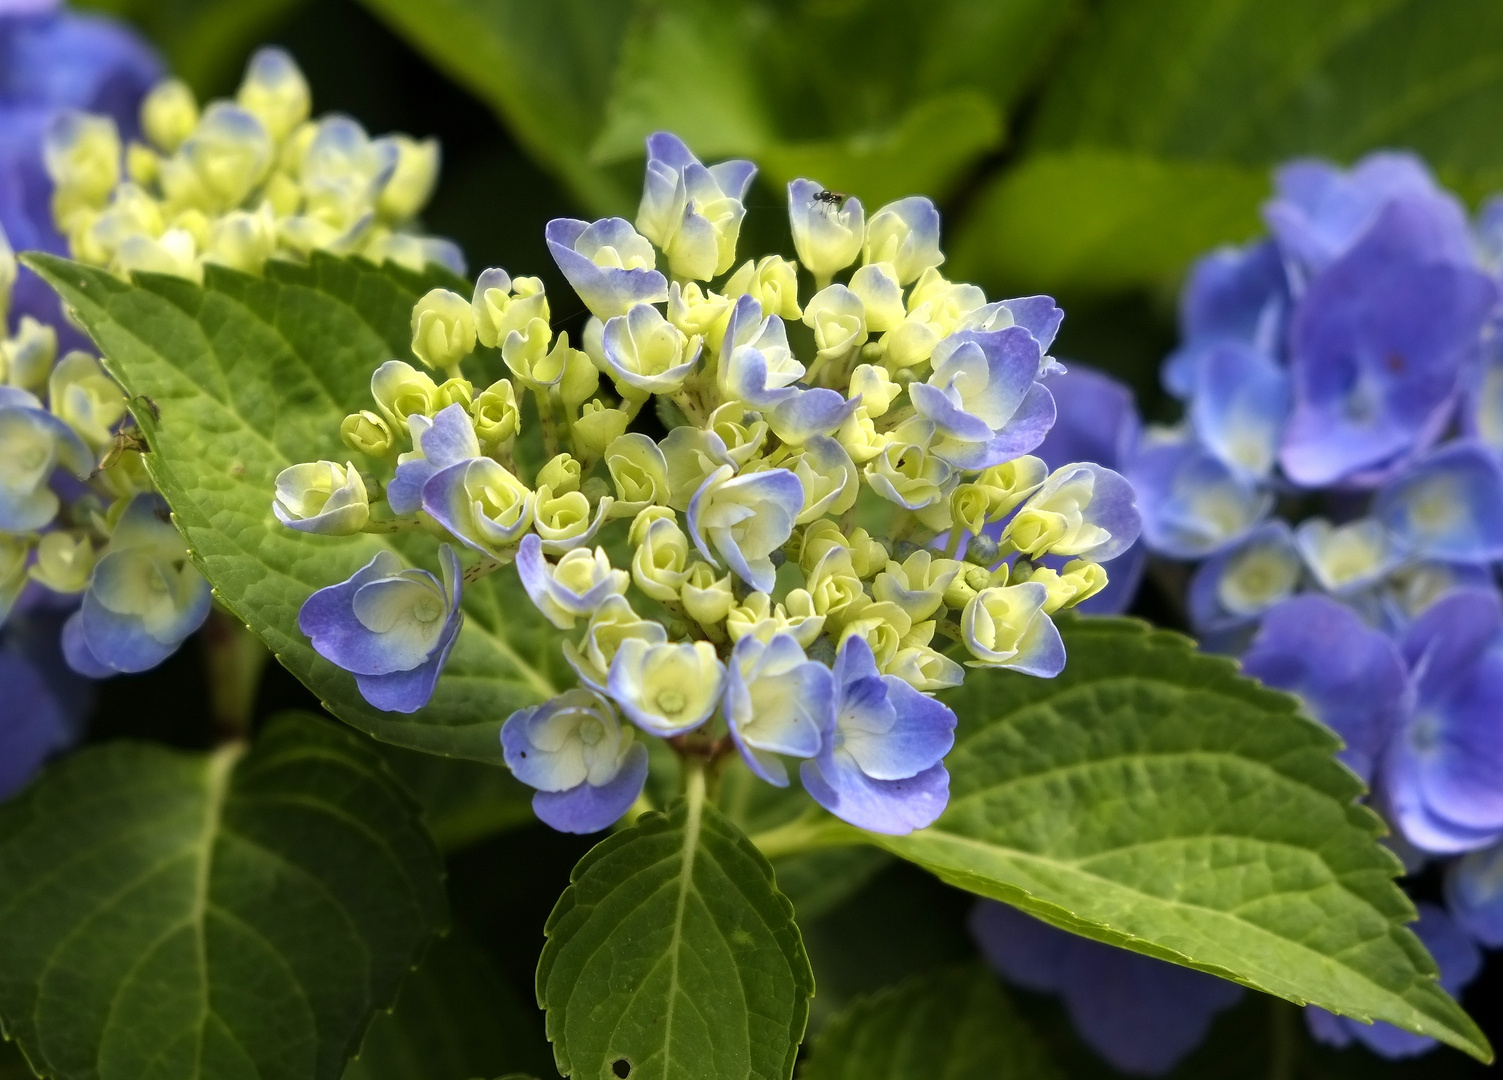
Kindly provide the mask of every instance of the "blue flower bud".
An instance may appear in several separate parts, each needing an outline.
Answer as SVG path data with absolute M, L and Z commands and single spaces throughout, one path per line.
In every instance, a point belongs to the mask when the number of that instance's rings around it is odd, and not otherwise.
M 725 691 L 724 712 L 733 742 L 750 770 L 764 780 L 784 788 L 790 781 L 780 755 L 811 759 L 819 752 L 826 730 L 835 723 L 835 690 L 830 668 L 809 659 L 792 635 L 780 632 L 765 642 L 752 633 L 739 638 L 731 655 Z
M 103 556 L 95 568 L 80 610 L 71 617 L 73 642 L 68 662 L 82 673 L 97 676 L 106 671 L 133 672 L 148 670 L 165 660 L 207 617 L 211 603 L 210 586 L 188 560 L 186 544 L 169 521 L 165 502 L 154 493 L 135 496 L 122 512 Z
M 86 478 L 93 469 L 94 459 L 87 446 L 65 422 L 45 410 L 34 396 L 25 391 L 11 387 L 0 387 L 0 531 L 18 534 L 40 529 L 52 521 L 61 506 L 60 501 L 49 485 L 56 467 L 65 467 L 80 479 Z
M 545 236 L 549 249 L 561 271 L 592 313 L 603 321 L 624 314 L 638 303 L 651 304 L 666 301 L 668 297 L 668 280 L 654 268 L 655 258 L 651 244 L 622 218 L 605 218 L 592 223 L 571 219 L 553 219 L 545 227 Z
M 637 229 L 668 256 L 670 272 L 677 278 L 707 280 L 728 270 L 734 262 L 739 229 L 746 210 L 742 200 L 757 170 L 750 161 L 728 161 L 706 168 L 678 137 L 666 132 L 658 132 L 647 139 L 648 158 L 643 194 L 636 222 Z
M 805 179 L 796 179 L 788 184 L 790 226 L 799 260 L 818 281 L 827 281 L 834 274 L 852 263 L 860 253 L 865 235 L 865 214 L 859 198 L 841 196 L 827 191 L 818 183 Z
M 282 524 L 299 531 L 329 535 L 350 535 L 362 531 L 369 519 L 369 501 L 362 477 L 351 462 L 342 467 L 331 460 L 291 466 L 281 472 L 276 479 L 276 495 L 273 505 L 274 514 Z
M 400 557 L 384 549 L 347 581 L 315 591 L 301 607 L 298 624 L 321 656 L 354 675 L 363 698 L 378 710 L 408 713 L 417 711 L 428 702 L 463 621 L 459 606 L 461 583 L 458 561 L 450 545 L 441 545 L 439 553 L 443 582 L 426 570 L 405 568 Z
M 932 201 L 922 196 L 911 196 L 886 205 L 876 212 L 866 224 L 863 250 L 866 264 L 886 263 L 894 268 L 899 284 L 905 286 L 917 280 L 925 271 L 942 263 L 945 257 L 939 249 L 940 217 Z
M 879 674 L 871 649 L 863 637 L 852 635 L 843 640 L 833 669 L 835 721 L 826 731 L 817 757 L 801 766 L 800 777 L 811 797 L 839 817 L 862 828 L 886 834 L 904 834 L 931 824 L 943 812 L 948 800 L 948 773 L 941 762 L 952 747 L 956 716 L 948 707 L 917 691 L 897 676 Z
M 532 808 L 540 819 L 559 831 L 588 834 L 608 827 L 624 814 L 642 792 L 648 771 L 647 747 L 634 740 L 632 730 L 622 726 L 610 702 L 591 690 L 573 689 L 537 706 L 514 712 L 502 727 L 501 740 L 506 763 L 519 780 L 537 789 Z

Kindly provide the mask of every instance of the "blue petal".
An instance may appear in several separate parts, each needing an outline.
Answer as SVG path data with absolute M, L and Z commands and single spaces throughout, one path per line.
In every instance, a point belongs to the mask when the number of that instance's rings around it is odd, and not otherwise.
M 1414 464 L 1383 488 L 1374 503 L 1374 513 L 1413 556 L 1463 563 L 1487 563 L 1503 558 L 1503 465 L 1480 444 L 1464 440 L 1448 443 Z
M 1078 461 L 1091 461 L 1117 470 L 1136 444 L 1140 427 L 1132 389 L 1108 375 L 1072 361 L 1069 372 L 1049 379 L 1047 385 L 1056 405 L 1056 421 L 1034 452 L 1053 469 Z
M 365 700 L 375 708 L 389 712 L 412 713 L 424 707 L 431 698 L 442 670 L 457 638 L 463 617 L 457 612 L 452 613 L 439 642 L 425 663 L 411 670 L 381 675 L 355 675 L 357 686 Z
M 814 800 L 841 819 L 868 831 L 891 835 L 903 835 L 931 824 L 943 813 L 949 798 L 949 776 L 943 765 L 937 764 L 911 777 L 897 780 L 876 780 L 866 775 L 848 754 L 837 751 L 804 762 L 800 769 L 800 778 L 807 792 Z
M 1495 284 L 1476 268 L 1423 259 L 1428 221 L 1413 200 L 1398 199 L 1384 208 L 1363 240 L 1312 282 L 1293 321 L 1291 366 L 1294 405 L 1279 458 L 1286 474 L 1302 486 L 1321 487 L 1339 482 L 1370 486 L 1387 470 L 1430 445 L 1443 433 L 1455 407 L 1463 365 L 1473 354 L 1483 325 L 1498 296 Z
M 5 689 L 0 698 L 0 801 L 8 798 L 27 783 L 51 754 L 67 745 L 73 738 L 65 713 L 40 672 L 26 657 L 8 647 L 0 647 L 0 685 Z
M 580 834 L 598 832 L 615 823 L 627 812 L 643 790 L 648 771 L 648 750 L 640 741 L 630 747 L 618 775 L 604 785 L 595 788 L 586 782 L 562 792 L 535 792 L 532 802 L 533 810 L 540 820 L 559 831 Z
M 1440 188 L 1417 155 L 1382 150 L 1368 155 L 1347 173 L 1324 161 L 1310 159 L 1291 162 L 1275 172 L 1276 197 L 1264 206 L 1263 215 L 1284 252 L 1305 274 L 1317 273 L 1360 242 L 1385 207 L 1397 200 L 1411 201 L 1423 216 L 1422 251 L 1426 257 L 1466 265 L 1472 261 L 1470 232 L 1463 207 L 1454 196 Z
M 79 674 L 92 679 L 104 679 L 117 674 L 116 670 L 103 662 L 91 652 L 84 636 L 81 613 L 75 611 L 64 624 L 61 636 L 61 644 L 64 657 L 70 668 Z
M 1202 363 L 1190 407 L 1192 422 L 1201 442 L 1231 468 L 1254 478 L 1266 478 L 1274 464 L 1290 405 L 1289 377 L 1271 358 L 1247 346 L 1229 343 L 1211 349 Z
M 1198 567 L 1190 580 L 1188 603 L 1192 625 L 1201 633 L 1218 632 L 1248 623 L 1291 594 L 1299 581 L 1301 569 L 1300 558 L 1288 525 L 1283 520 L 1273 520 L 1258 527 L 1241 540 L 1217 553 Z M 1228 580 L 1228 574 L 1247 573 L 1249 558 L 1264 562 L 1255 572 L 1283 569 L 1287 571 L 1287 587 L 1275 590 L 1271 581 L 1261 590 L 1249 594 L 1246 586 L 1240 588 L 1237 579 Z M 1254 589 L 1265 583 L 1255 582 Z
M 1310 713 L 1340 735 L 1346 746 L 1337 756 L 1366 782 L 1370 781 L 1379 756 L 1403 717 L 1406 698 L 1406 671 L 1397 649 L 1387 636 L 1367 626 L 1348 608 L 1320 594 L 1305 594 L 1285 601 L 1268 613 L 1242 663 L 1244 673 L 1301 697 Z
M 668 280 L 656 269 L 640 269 L 630 270 L 596 265 L 589 257 L 575 250 L 575 245 L 583 236 L 587 240 L 598 235 L 606 243 L 635 230 L 622 218 L 608 218 L 592 223 L 571 219 L 554 219 L 545 226 L 546 243 L 560 270 L 593 314 L 604 320 L 624 313 L 637 303 L 656 303 L 668 299 Z M 587 230 L 593 230 L 591 237 L 585 237 Z
M 1118 1070 L 1139 1075 L 1164 1075 L 1203 1041 L 1215 1014 L 1235 1004 L 1243 995 L 1242 987 L 1209 975 L 1070 934 L 997 903 L 983 900 L 969 922 L 985 959 L 1006 975 L 1031 988 L 1048 989 L 1051 983 L 1063 996 L 1075 1028 L 1087 1044 Z M 1045 966 L 1055 969 L 1050 980 Z
M 1265 486 L 1234 474 L 1225 464 L 1191 440 L 1178 440 L 1143 444 L 1129 462 L 1124 474 L 1137 493 L 1137 507 L 1142 519 L 1142 537 L 1151 550 L 1175 558 L 1193 559 L 1205 557 L 1240 539 L 1264 518 L 1273 505 L 1273 495 Z
M 1448 908 L 1461 927 L 1471 936 L 1489 948 L 1503 947 L 1503 844 L 1495 844 L 1485 849 L 1471 852 L 1451 864 L 1447 875 L 1445 893 Z

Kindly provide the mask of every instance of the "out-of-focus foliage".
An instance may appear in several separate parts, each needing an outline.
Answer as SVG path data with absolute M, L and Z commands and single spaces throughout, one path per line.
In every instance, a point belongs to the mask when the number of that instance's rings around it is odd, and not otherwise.
M 1097 294 L 1162 282 L 1207 247 L 1254 234 L 1271 164 L 1304 152 L 1349 159 L 1378 146 L 1409 146 L 1423 153 L 1447 181 L 1475 197 L 1503 178 L 1503 8 L 1483 0 L 1347 0 L 1318 4 L 1295 0 L 1106 0 L 1092 5 L 1042 0 L 583 0 L 364 0 L 435 62 L 493 107 L 527 148 L 598 214 L 632 210 L 643 138 L 655 129 L 674 129 L 704 156 L 752 156 L 774 184 L 802 174 L 876 202 L 918 191 L 962 196 L 950 273 L 1001 290 Z
M 876 205 L 919 190 L 943 198 L 1002 140 L 1009 110 L 1043 70 L 1054 46 L 1073 21 L 1078 5 L 1047 0 L 971 0 L 792 3 L 763 0 L 563 0 L 545 5 L 519 0 L 367 0 L 443 68 L 494 107 L 535 155 L 554 169 L 595 212 L 618 213 L 635 209 L 643 139 L 654 130 L 673 129 L 704 157 L 754 157 L 774 183 L 805 174 Z
M 173 74 L 189 82 L 200 95 L 220 90 L 238 74 L 247 46 L 254 44 L 305 0 L 83 0 L 76 6 L 98 10 L 129 20 L 145 33 L 163 52 Z

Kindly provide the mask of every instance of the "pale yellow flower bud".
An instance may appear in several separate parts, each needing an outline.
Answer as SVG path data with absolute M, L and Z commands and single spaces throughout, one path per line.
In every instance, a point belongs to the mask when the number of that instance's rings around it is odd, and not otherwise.
M 199 112 L 195 97 L 190 87 L 181 79 L 168 79 L 157 84 L 143 99 L 140 110 L 141 130 L 157 148 L 166 153 L 172 153 L 191 133 L 198 122 Z
M 691 566 L 680 590 L 680 599 L 687 613 L 702 625 L 707 626 L 715 625 L 726 619 L 728 614 L 736 604 L 729 571 L 717 577 L 715 568 L 704 562 L 697 562 Z
M 393 445 L 393 434 L 387 421 L 377 413 L 367 410 L 348 415 L 341 424 L 340 433 L 342 441 L 352 449 L 372 457 L 381 458 L 389 454 Z
M 434 288 L 419 299 L 412 309 L 411 324 L 412 335 L 411 348 L 415 356 L 430 368 L 448 371 L 456 368 L 476 347 L 476 328 L 470 303 L 457 294 L 443 288 Z

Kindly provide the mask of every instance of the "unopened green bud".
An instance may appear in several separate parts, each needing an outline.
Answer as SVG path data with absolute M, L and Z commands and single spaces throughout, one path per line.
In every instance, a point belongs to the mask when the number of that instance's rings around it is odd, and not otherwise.
M 281 48 L 263 47 L 252 56 L 237 94 L 238 104 L 261 121 L 273 139 L 279 142 L 307 118 L 311 109 L 311 94 L 307 81 L 291 56 Z
M 49 589 L 62 594 L 81 593 L 88 585 L 96 559 L 93 547 L 86 534 L 69 530 L 55 530 L 42 535 L 37 544 L 36 559 L 30 569 L 30 576 Z
M 725 284 L 724 291 L 726 297 L 733 301 L 741 295 L 751 295 L 759 302 L 764 316 L 776 315 L 786 320 L 799 318 L 803 315 L 798 300 L 797 264 L 777 255 L 770 255 L 756 261 L 748 259 Z
M 556 496 L 578 490 L 580 486 L 581 464 L 567 453 L 561 453 L 545 464 L 536 476 L 536 487 L 548 486 Z
M 431 378 L 403 361 L 391 360 L 382 364 L 372 375 L 371 392 L 380 412 L 385 418 L 393 431 L 403 436 L 408 435 L 408 417 L 415 414 L 429 416 L 434 414 L 438 388 Z
M 57 353 L 57 335 L 53 326 L 40 322 L 28 315 L 21 318 L 15 336 L 0 344 L 0 352 L 5 359 L 6 381 L 11 385 L 30 390 L 38 388 L 46 382 Z
M 394 172 L 382 190 L 378 203 L 378 211 L 387 219 L 396 222 L 406 221 L 416 215 L 428 201 L 436 184 L 440 165 L 440 148 L 437 140 L 431 138 L 420 141 L 398 133 L 387 138 L 397 149 L 397 159 Z
M 259 118 L 243 108 L 221 101 L 211 105 L 194 131 L 184 142 L 179 152 L 190 167 L 204 202 L 203 209 L 223 211 L 240 206 L 270 173 L 274 158 L 273 141 Z M 164 188 L 168 181 L 164 171 Z M 198 200 L 188 199 L 190 206 Z
M 624 411 L 607 407 L 597 401 L 584 402 L 580 418 L 572 426 L 576 448 L 593 459 L 602 456 L 610 444 L 625 432 L 629 419 Z
M 132 141 L 126 146 L 125 167 L 126 174 L 136 185 L 147 186 L 155 183 L 160 171 L 161 160 L 155 152 L 141 143 Z
M 267 259 L 276 248 L 276 222 L 269 207 L 264 204 L 262 209 L 256 212 L 232 211 L 213 221 L 209 228 L 204 253 L 204 260 L 231 267 L 248 274 L 259 275 Z
M 520 416 L 514 386 L 509 380 L 499 379 L 473 400 L 471 410 L 477 436 L 482 445 L 488 449 L 493 450 L 514 436 L 519 429 Z
M 140 117 L 142 130 L 154 146 L 166 153 L 173 153 L 192 132 L 200 117 L 195 96 L 188 84 L 179 79 L 168 79 L 157 84 L 146 96 L 141 104 Z
M 102 206 L 120 180 L 122 144 L 116 125 L 110 117 L 93 115 L 69 109 L 56 114 L 46 131 L 43 143 L 43 158 L 46 169 L 54 184 L 53 212 L 59 226 L 67 231 L 76 212 L 81 209 Z
M 390 451 L 394 441 L 391 429 L 385 419 L 369 409 L 348 415 L 341 424 L 340 435 L 345 445 L 356 451 L 375 458 L 385 457 Z
M 474 350 L 476 343 L 476 328 L 471 306 L 463 297 L 446 289 L 434 288 L 427 293 L 413 306 L 411 319 L 412 351 L 420 360 L 431 368 L 448 371 L 454 369 Z
M 7 325 L 6 319 L 11 293 L 18 276 L 18 264 L 14 251 L 9 242 L 3 227 L 0 227 L 0 330 Z
M 473 384 L 468 380 L 461 377 L 453 377 L 438 386 L 434 408 L 435 413 L 454 403 L 460 404 L 468 411 L 472 410 L 473 398 Z
M 125 414 L 126 405 L 124 392 L 105 372 L 97 359 L 86 352 L 75 350 L 65 355 L 52 369 L 48 379 L 48 400 L 51 411 L 76 431 L 83 440 L 97 450 L 112 440 L 114 428 Z

